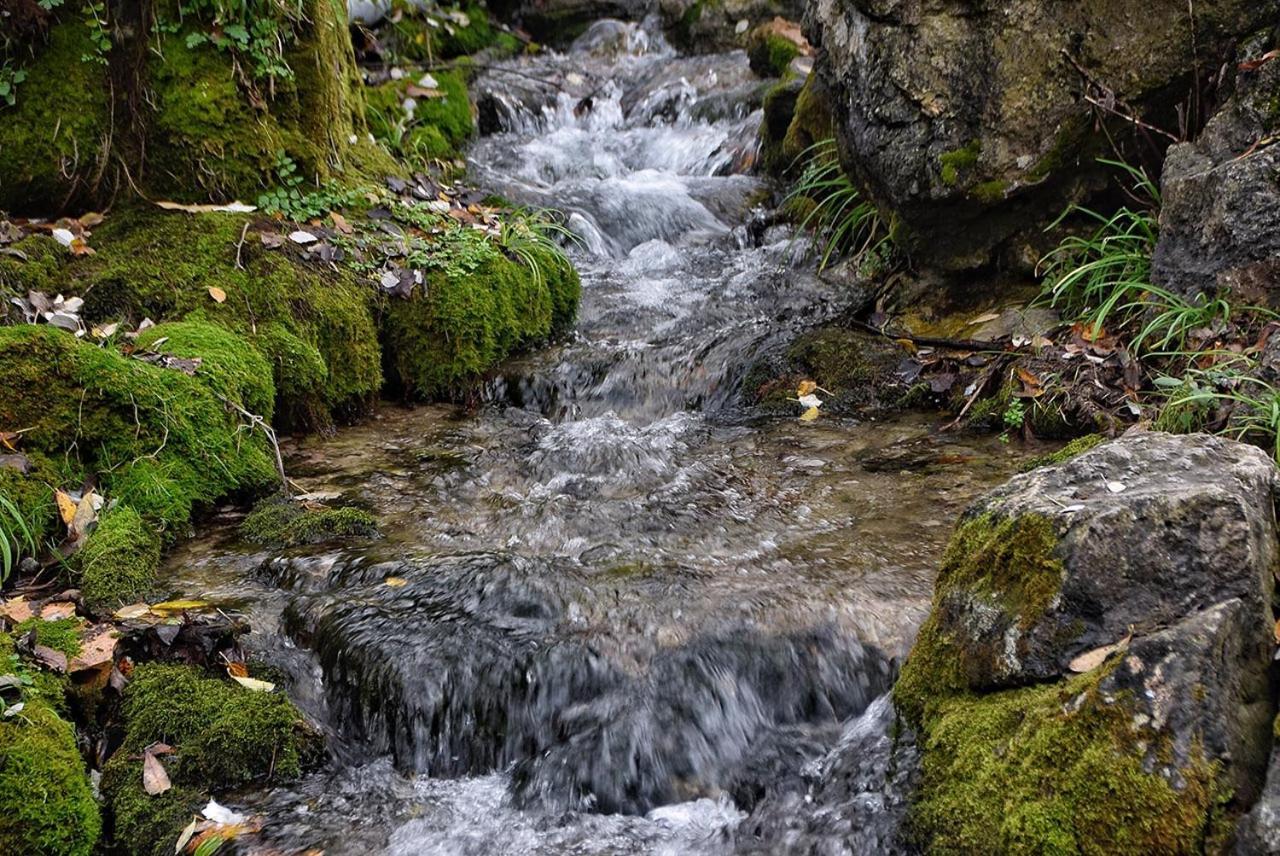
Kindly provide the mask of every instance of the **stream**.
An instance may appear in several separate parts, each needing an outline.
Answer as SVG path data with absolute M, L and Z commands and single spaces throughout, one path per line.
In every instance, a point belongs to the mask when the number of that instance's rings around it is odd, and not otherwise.
M 472 87 L 485 133 L 470 149 L 472 179 L 518 203 L 563 209 L 582 244 L 569 250 L 584 282 L 580 319 L 571 341 L 512 362 L 488 386 L 479 410 L 385 405 L 377 417 L 327 438 L 305 437 L 286 447 L 288 470 L 301 484 L 371 510 L 383 523 L 385 537 L 356 549 L 264 553 L 235 539 L 235 513 L 225 512 L 167 559 L 167 584 L 248 617 L 254 653 L 287 674 L 290 694 L 328 737 L 332 760 L 297 784 L 230 796 L 229 806 L 265 817 L 260 843 L 286 854 L 317 848 L 328 854 L 558 854 L 881 853 L 891 850 L 904 787 L 889 764 L 891 713 L 885 694 L 929 602 L 935 569 L 955 518 L 971 498 L 1015 472 L 1025 453 L 989 437 L 937 432 L 937 417 L 906 416 L 885 422 L 762 420 L 738 403 L 740 385 L 753 359 L 845 309 L 841 288 L 818 279 L 789 231 L 752 223 L 763 184 L 750 174 L 762 86 L 741 52 L 681 58 L 650 27 L 601 21 L 564 53 L 514 59 L 486 72 Z

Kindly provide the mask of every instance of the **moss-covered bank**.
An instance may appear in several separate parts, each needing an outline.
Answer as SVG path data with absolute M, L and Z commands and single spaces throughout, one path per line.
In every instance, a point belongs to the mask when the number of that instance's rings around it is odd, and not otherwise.
M 378 530 L 376 520 L 368 513 L 357 508 L 307 509 L 286 500 L 271 499 L 261 503 L 241 524 L 240 533 L 248 541 L 272 547 L 293 547 L 339 539 L 376 536 Z
M 171 854 L 180 831 L 214 791 L 258 781 L 281 781 L 297 777 L 317 748 L 316 735 L 290 701 L 282 694 L 253 692 L 228 681 L 204 676 L 192 666 L 145 664 L 138 667 L 124 695 L 123 714 L 126 730 L 122 744 L 103 770 L 102 790 L 107 809 L 110 839 L 146 854 Z M 165 742 L 176 751 L 161 758 L 174 788 L 158 796 L 148 796 L 142 788 L 142 751 L 154 742 Z

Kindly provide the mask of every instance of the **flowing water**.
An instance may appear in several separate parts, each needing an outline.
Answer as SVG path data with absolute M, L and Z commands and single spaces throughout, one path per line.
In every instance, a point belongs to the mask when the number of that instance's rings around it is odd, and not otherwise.
M 186 545 L 168 561 L 173 586 L 248 615 L 257 652 L 290 675 L 290 693 L 328 735 L 334 756 L 329 766 L 291 787 L 238 795 L 232 804 L 265 816 L 264 842 L 287 852 L 319 847 L 329 854 L 558 854 L 873 853 L 890 851 L 912 747 L 890 739 L 892 711 L 884 695 L 928 603 L 934 568 L 956 515 L 972 497 L 1016 468 L 1018 454 L 993 440 L 941 432 L 924 416 L 874 423 L 758 419 L 737 400 L 750 361 L 845 308 L 841 289 L 808 273 L 789 234 L 751 224 L 761 183 L 749 174 L 762 90 L 741 53 L 683 59 L 644 27 L 602 21 L 566 53 L 518 60 L 488 72 L 474 86 L 485 131 L 469 155 L 477 182 L 522 203 L 564 209 L 583 244 L 571 251 L 584 279 L 581 317 L 572 341 L 514 362 L 491 383 L 478 413 L 444 407 L 394 408 L 333 438 L 306 438 L 288 448 L 289 469 L 312 491 L 333 491 L 380 516 L 386 537 L 358 549 L 265 555 L 237 542 L 229 518 Z

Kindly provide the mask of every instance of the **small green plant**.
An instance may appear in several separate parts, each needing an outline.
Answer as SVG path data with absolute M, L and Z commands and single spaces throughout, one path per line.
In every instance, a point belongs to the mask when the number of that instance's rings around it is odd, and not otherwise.
M 564 225 L 554 212 L 518 210 L 503 213 L 498 238 L 498 245 L 512 258 L 530 269 L 539 285 L 545 281 L 544 267 L 549 261 L 561 265 L 568 264 L 561 248 L 563 243 L 580 243 L 581 239 Z
M 275 171 L 279 185 L 259 195 L 257 204 L 266 214 L 283 216 L 290 220 L 301 222 L 321 217 L 336 209 L 352 206 L 358 202 L 362 191 L 358 188 L 346 189 L 330 184 L 312 191 L 303 190 L 304 179 L 298 172 L 298 165 L 284 150 L 276 152 Z
M 106 55 L 112 47 L 112 43 L 108 29 L 108 20 L 106 4 L 103 0 L 87 0 L 83 10 L 85 24 L 89 32 L 89 39 L 92 49 L 92 53 L 86 53 L 80 58 L 84 62 L 91 62 L 107 65 Z
M 861 263 L 871 259 L 887 258 L 892 247 L 888 229 L 876 206 L 864 199 L 840 164 L 834 139 L 827 138 L 810 146 L 798 157 L 807 164 L 797 184 L 786 197 L 784 204 L 808 208 L 798 225 L 801 230 L 812 230 L 821 247 L 819 270 L 824 270 L 835 256 L 851 256 Z
M 0 103 L 10 107 L 16 105 L 16 96 L 18 87 L 25 81 L 27 73 L 24 69 L 14 67 L 7 59 L 0 67 Z
M 1022 428 L 1026 418 L 1026 408 L 1024 402 L 1020 399 L 1015 398 L 1011 400 L 1002 414 L 1002 423 L 1007 430 L 1018 430 Z
M 32 532 L 33 529 L 20 509 L 6 497 L 0 496 L 0 585 L 6 582 L 14 569 L 24 557 L 34 557 L 39 550 Z
M 183 0 L 179 5 L 179 17 L 184 22 L 193 21 L 201 25 L 189 32 L 186 38 L 187 48 L 195 48 L 207 44 L 218 50 L 233 53 L 245 59 L 255 78 L 270 80 L 292 80 L 294 75 L 285 58 L 285 52 L 296 40 L 297 28 L 303 19 L 302 0 Z M 162 22 L 163 29 L 174 30 L 174 22 Z

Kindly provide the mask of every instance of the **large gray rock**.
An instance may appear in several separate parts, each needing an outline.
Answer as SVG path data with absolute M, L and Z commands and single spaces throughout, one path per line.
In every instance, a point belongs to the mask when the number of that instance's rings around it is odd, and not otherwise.
M 1100 87 L 1156 123 L 1177 126 L 1172 107 L 1188 94 L 1192 68 L 1217 69 L 1239 37 L 1275 21 L 1280 4 L 1274 0 L 1019 0 L 812 0 L 806 19 L 806 36 L 819 51 L 818 68 L 834 92 L 837 133 L 846 163 L 878 202 L 896 213 L 913 234 L 917 259 L 955 270 L 988 262 L 999 244 L 1051 221 L 1069 199 L 1082 198 L 1105 183 L 1094 158 L 1109 151 L 1088 103 L 1082 69 L 1100 86 L 1088 90 L 1098 100 L 1110 100 Z M 1130 139 L 1132 127 L 1118 119 L 1109 130 L 1117 139 Z
M 1070 661 L 1083 652 L 1133 636 L 1142 639 L 1222 603 L 1237 601 L 1243 623 L 1235 632 L 1248 634 L 1236 647 L 1255 650 L 1265 666 L 1271 647 L 1270 601 L 1278 549 L 1272 495 L 1277 479 L 1277 467 L 1260 449 L 1215 437 L 1140 433 L 1098 447 L 1063 464 L 1019 475 L 972 506 L 962 526 L 975 526 L 970 542 L 961 541 L 942 572 L 934 613 L 939 630 L 961 641 L 974 689 L 1016 686 L 1066 675 Z M 1002 523 L 1012 527 L 994 539 L 990 534 Z M 1000 580 L 981 575 L 990 568 Z
M 1236 93 L 1211 121 L 1196 143 L 1171 147 L 1166 160 L 1162 182 L 1163 202 L 1160 220 L 1160 238 L 1153 261 L 1153 277 L 1158 284 L 1188 295 L 1228 288 L 1241 299 L 1280 307 L 1280 181 L 1280 146 L 1274 143 L 1280 124 L 1280 61 L 1271 61 L 1252 71 L 1240 72 Z M 1274 46 L 1273 38 L 1258 39 L 1242 57 L 1253 60 Z

